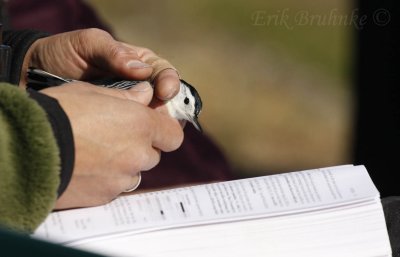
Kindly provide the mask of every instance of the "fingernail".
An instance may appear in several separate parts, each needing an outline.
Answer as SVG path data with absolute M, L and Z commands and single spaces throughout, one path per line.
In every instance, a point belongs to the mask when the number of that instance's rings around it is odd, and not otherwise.
M 141 62 L 141 61 L 136 60 L 132 60 L 128 62 L 127 65 L 130 68 L 145 68 L 150 67 L 150 65 L 146 63 Z
M 139 92 L 144 92 L 149 90 L 152 89 L 152 88 L 149 82 L 146 81 L 144 82 L 139 83 L 133 87 L 132 86 L 132 90 Z

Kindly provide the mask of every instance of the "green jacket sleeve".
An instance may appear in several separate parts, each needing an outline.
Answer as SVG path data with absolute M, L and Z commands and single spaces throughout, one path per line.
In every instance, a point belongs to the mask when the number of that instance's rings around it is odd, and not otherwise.
M 0 225 L 27 232 L 32 232 L 45 218 L 52 209 L 57 197 L 57 191 L 59 184 L 60 158 L 56 140 L 53 134 L 51 126 L 46 116 L 46 112 L 33 100 L 28 97 L 27 93 L 14 86 L 0 83 Z

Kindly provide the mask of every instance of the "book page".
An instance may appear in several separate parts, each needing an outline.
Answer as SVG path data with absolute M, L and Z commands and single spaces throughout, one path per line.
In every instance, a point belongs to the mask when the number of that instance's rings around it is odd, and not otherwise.
M 79 240 L 125 233 L 138 233 L 144 231 L 199 224 L 282 215 L 299 212 L 304 212 L 316 209 L 321 209 L 379 198 L 379 194 L 372 182 L 364 166 L 341 166 L 266 176 L 166 190 L 120 197 L 108 204 L 96 207 L 56 212 L 52 213 L 37 230 L 34 236 L 62 243 L 72 243 Z
M 138 257 L 243 257 L 249 256 L 254 257 L 272 256 L 277 257 L 345 257 L 390 256 L 390 246 L 383 215 L 382 209 L 379 203 L 362 202 L 338 208 L 299 213 L 295 215 L 286 215 L 266 218 L 242 220 L 238 222 L 220 223 L 199 226 L 181 227 L 177 229 L 171 229 L 152 231 L 148 233 L 137 233 L 96 241 L 84 242 L 75 246 L 77 248 L 109 256 Z

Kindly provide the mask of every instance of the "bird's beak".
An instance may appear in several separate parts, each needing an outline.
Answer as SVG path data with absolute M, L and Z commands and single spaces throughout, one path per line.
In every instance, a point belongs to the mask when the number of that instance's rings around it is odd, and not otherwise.
M 190 121 L 198 131 L 202 133 L 203 131 L 201 126 L 199 122 L 198 121 L 197 117 L 190 117 Z

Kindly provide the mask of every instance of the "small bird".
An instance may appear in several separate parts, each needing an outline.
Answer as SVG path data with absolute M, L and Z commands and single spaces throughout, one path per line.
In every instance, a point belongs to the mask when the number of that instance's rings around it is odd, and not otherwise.
M 202 102 L 200 96 L 195 88 L 185 81 L 181 79 L 180 82 L 180 90 L 177 95 L 166 103 L 167 108 L 171 116 L 179 120 L 186 120 L 193 124 L 196 129 L 202 132 L 202 129 L 198 120 L 198 116 L 202 109 Z M 31 88 L 39 90 L 47 87 L 56 86 L 66 83 L 72 82 L 77 80 L 63 78 L 40 69 L 33 68 L 29 68 L 27 72 L 27 86 Z M 109 78 L 110 79 L 104 79 L 89 81 L 90 83 L 107 88 L 124 89 L 129 89 L 143 81 L 134 81 Z

